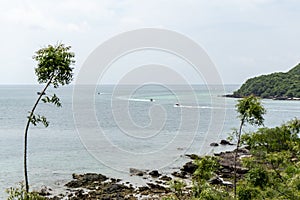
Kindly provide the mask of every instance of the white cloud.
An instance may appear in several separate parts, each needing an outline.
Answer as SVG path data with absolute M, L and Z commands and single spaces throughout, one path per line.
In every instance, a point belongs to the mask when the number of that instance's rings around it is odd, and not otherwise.
M 266 71 L 272 71 L 275 65 L 277 70 L 284 70 L 299 62 L 299 39 L 300 29 L 299 25 L 300 17 L 300 2 L 296 0 L 288 0 L 284 1 L 274 0 L 213 0 L 209 1 L 203 0 L 163 0 L 151 1 L 129 0 L 61 0 L 57 1 L 49 0 L 14 0 L 8 1 L 0 0 L 0 18 L 1 34 L 0 41 L 1 45 L 0 50 L 2 57 L 0 61 L 0 80 L 3 84 L 4 77 L 7 71 L 17 69 L 20 63 L 31 69 L 33 63 L 27 59 L 38 48 L 46 44 L 61 41 L 74 46 L 79 66 L 93 49 L 102 42 L 123 31 L 145 27 L 159 27 L 171 29 L 187 35 L 204 47 L 217 65 L 225 82 L 238 83 L 248 77 L 247 73 L 259 74 Z M 33 75 L 26 75 L 23 82 L 33 83 Z M 239 76 L 233 76 L 229 69 L 233 69 Z M 10 82 L 18 82 L 19 80 L 12 77 Z M 11 62 L 11 59 L 17 59 L 19 62 Z M 11 68 L 5 68 L 8 62 Z M 240 66 L 248 66 L 246 70 Z M 282 58 L 281 63 L 277 58 Z

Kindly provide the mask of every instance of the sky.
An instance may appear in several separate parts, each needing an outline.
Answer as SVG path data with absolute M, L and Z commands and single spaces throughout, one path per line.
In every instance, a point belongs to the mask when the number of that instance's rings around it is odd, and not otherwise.
M 103 42 L 120 33 L 141 28 L 160 28 L 172 30 L 183 34 L 197 42 L 206 52 L 214 63 L 222 79 L 225 84 L 240 84 L 250 77 L 277 71 L 287 71 L 300 62 L 300 42 L 299 38 L 300 32 L 300 0 L 294 0 L 171 0 L 75 0 L 12 0 L 8 1 L 0 0 L 0 25 L 1 29 L 0 46 L 0 84 L 36 84 L 36 78 L 34 72 L 35 63 L 32 58 L 35 51 L 44 46 L 61 42 L 71 46 L 76 55 L 75 79 L 88 55 Z

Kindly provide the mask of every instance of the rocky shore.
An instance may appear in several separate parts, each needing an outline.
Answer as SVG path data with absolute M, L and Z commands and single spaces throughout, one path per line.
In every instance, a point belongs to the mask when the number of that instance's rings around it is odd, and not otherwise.
M 180 180 L 185 183 L 183 191 L 187 197 L 191 194 L 192 184 L 192 177 L 197 167 L 192 160 L 199 159 L 198 155 L 193 154 L 191 155 L 185 155 L 191 160 L 184 164 L 180 169 L 170 174 L 164 174 L 156 170 L 149 171 L 131 168 L 129 172 L 132 176 L 139 176 L 147 181 L 147 185 L 135 186 L 131 183 L 121 179 L 110 178 L 104 175 L 92 173 L 80 174 L 72 174 L 73 179 L 65 185 L 67 189 L 64 194 L 54 195 L 56 196 L 51 195 L 51 189 L 47 188 L 43 188 L 40 194 L 51 200 L 59 200 L 63 199 L 76 200 L 92 200 L 96 199 L 109 200 L 123 200 L 150 199 L 148 200 L 156 199 L 160 199 L 164 196 L 167 196 L 175 192 L 170 187 L 170 182 L 176 180 Z M 230 188 L 232 184 L 229 180 L 233 177 L 234 167 L 234 157 L 235 151 L 228 151 L 216 154 L 215 154 L 220 165 L 217 175 L 210 180 L 210 184 L 217 184 L 224 185 Z M 243 167 L 238 162 L 237 167 L 238 177 L 241 177 L 249 170 Z M 239 158 L 247 156 L 251 156 L 247 148 L 241 148 L 238 153 Z M 230 142 L 221 141 L 220 145 L 230 145 Z
M 267 96 L 262 98 L 266 99 L 279 100 L 286 100 L 295 101 L 299 101 L 300 99 L 300 98 L 296 97 L 279 96 L 278 96 Z M 235 98 L 243 98 L 243 96 L 236 95 L 232 94 L 225 94 L 227 95 L 222 95 L 222 97 Z

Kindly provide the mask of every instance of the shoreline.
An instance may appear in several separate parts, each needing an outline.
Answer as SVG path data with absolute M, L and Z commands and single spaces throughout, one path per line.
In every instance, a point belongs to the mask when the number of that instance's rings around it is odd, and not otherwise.
M 282 97 L 280 96 L 276 97 L 271 96 L 267 97 L 260 97 L 258 98 L 265 99 L 275 100 L 290 101 L 300 101 L 300 98 L 298 97 L 288 97 L 282 96 Z M 235 98 L 239 99 L 244 97 L 243 96 L 241 97 L 242 96 L 237 96 L 233 94 L 224 94 L 226 95 L 222 95 L 222 97 L 229 98 Z
M 175 193 L 170 186 L 170 182 L 179 180 L 184 182 L 186 185 L 183 190 L 186 195 L 191 194 L 192 184 L 192 176 L 197 167 L 194 163 L 194 160 L 204 156 L 193 154 L 188 155 L 182 155 L 188 159 L 188 160 L 185 164 L 174 170 L 169 174 L 153 169 L 149 170 L 130 168 L 129 172 L 131 176 L 143 179 L 145 183 L 144 185 L 137 185 L 127 180 L 123 180 L 101 174 L 94 173 L 76 174 L 72 174 L 72 180 L 68 181 L 60 191 L 60 193 L 47 187 L 42 188 L 39 193 L 47 199 L 51 200 L 68 199 L 72 200 L 79 199 L 127 199 L 131 200 L 136 199 L 158 199 Z M 225 185 L 232 188 L 232 183 L 228 181 L 231 176 L 232 178 L 233 168 L 233 160 L 234 150 L 228 151 L 225 150 L 212 155 L 217 158 L 221 167 L 216 176 L 211 181 L 212 184 L 218 184 Z M 239 152 L 240 157 L 249 155 L 249 151 L 243 147 Z M 239 176 L 241 176 L 248 171 L 247 170 L 238 165 Z M 220 143 L 220 146 L 228 147 L 229 143 L 226 144 Z M 215 147 L 217 143 L 212 143 L 211 146 Z

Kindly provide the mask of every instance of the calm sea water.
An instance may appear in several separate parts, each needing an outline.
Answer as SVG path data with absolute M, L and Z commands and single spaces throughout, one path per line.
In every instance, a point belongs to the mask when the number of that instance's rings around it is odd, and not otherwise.
M 218 87 L 214 87 L 209 92 L 205 86 L 194 86 L 193 94 L 179 86 L 171 88 L 154 85 L 132 89 L 133 86 L 122 87 L 118 93 L 114 92 L 114 86 L 102 86 L 95 88 L 92 101 L 84 92 L 74 97 L 72 86 L 64 87 L 57 89 L 49 89 L 48 94 L 55 92 L 60 98 L 63 104 L 62 108 L 56 108 L 52 105 L 40 104 L 36 112 L 48 117 L 50 125 L 47 129 L 41 126 L 31 127 L 29 133 L 28 156 L 30 185 L 35 189 L 44 184 L 56 189 L 62 188 L 64 183 L 71 178 L 71 173 L 95 172 L 121 178 L 133 178 L 128 175 L 129 168 L 156 169 L 167 172 L 173 170 L 184 160 L 184 153 L 197 153 L 219 151 L 210 148 L 208 143 L 213 140 L 226 138 L 228 133 L 239 124 L 235 110 L 236 99 L 224 98 L 220 96 L 225 93 Z M 2 85 L 0 91 L 0 199 L 5 196 L 4 189 L 14 185 L 23 179 L 23 138 L 27 115 L 37 97 L 36 91 L 40 91 L 41 86 L 32 86 Z M 275 126 L 296 117 L 300 118 L 300 101 L 284 101 L 262 100 L 267 111 L 265 122 L 265 126 Z M 225 86 L 226 93 L 230 93 L 239 86 Z M 81 104 L 73 105 L 74 98 Z M 93 102 L 91 113 L 88 102 Z M 94 118 L 97 124 L 93 124 Z

